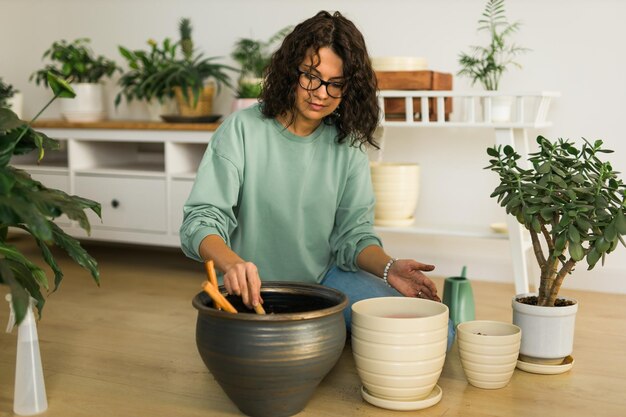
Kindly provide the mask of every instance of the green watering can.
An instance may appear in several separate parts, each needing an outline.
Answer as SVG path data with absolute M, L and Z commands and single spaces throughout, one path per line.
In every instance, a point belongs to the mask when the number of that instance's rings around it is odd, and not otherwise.
M 466 266 L 463 266 L 461 276 L 455 277 L 450 277 L 445 279 L 444 284 L 443 303 L 449 307 L 450 320 L 453 322 L 455 329 L 458 324 L 467 321 L 475 320 L 475 307 L 472 288 L 470 282 L 466 277 Z

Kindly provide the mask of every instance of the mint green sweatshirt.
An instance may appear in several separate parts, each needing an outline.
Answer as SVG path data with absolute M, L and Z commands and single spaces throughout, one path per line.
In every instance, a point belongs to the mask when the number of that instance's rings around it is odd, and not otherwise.
M 369 162 L 365 152 L 347 143 L 338 144 L 336 140 L 336 128 L 322 123 L 310 136 L 302 137 L 292 134 L 274 119 L 264 118 L 258 104 L 229 116 L 213 135 L 199 167 L 194 185 L 184 208 L 184 220 L 179 232 L 183 253 L 199 261 L 199 244 L 208 235 L 219 235 L 240 257 L 255 264 L 262 280 L 320 282 L 328 270 L 335 265 L 346 271 L 357 271 L 356 257 L 366 246 L 382 244 L 373 231 L 373 217 L 374 197 L 370 177 Z

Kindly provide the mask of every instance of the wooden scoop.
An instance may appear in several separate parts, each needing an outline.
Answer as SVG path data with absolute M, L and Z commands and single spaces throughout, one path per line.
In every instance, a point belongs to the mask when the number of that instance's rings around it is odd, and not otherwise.
M 211 260 L 205 262 L 205 267 L 209 280 L 204 282 L 202 286 L 204 290 L 212 299 L 214 303 L 214 308 L 222 309 L 228 312 L 233 313 L 237 313 L 237 311 L 232 305 L 219 291 L 217 283 L 217 279 L 214 267 L 214 262 Z

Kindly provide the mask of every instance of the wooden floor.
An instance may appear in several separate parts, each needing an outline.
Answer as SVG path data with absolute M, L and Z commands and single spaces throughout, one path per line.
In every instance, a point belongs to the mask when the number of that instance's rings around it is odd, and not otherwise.
M 101 265 L 102 287 L 96 287 L 85 272 L 62 256 L 61 263 L 67 276 L 59 291 L 50 296 L 38 328 L 49 406 L 44 416 L 57 417 L 137 417 L 236 416 L 241 414 L 225 395 L 203 364 L 197 352 L 194 339 L 196 312 L 190 303 L 205 275 L 201 265 L 188 260 L 176 250 L 127 246 L 117 246 L 89 243 L 87 247 Z M 626 416 L 626 296 L 585 292 L 567 291 L 567 295 L 577 298 L 580 304 L 577 320 L 573 370 L 566 374 L 553 376 L 540 376 L 516 370 L 509 386 L 499 390 L 482 390 L 468 385 L 461 369 L 456 345 L 448 355 L 439 383 L 443 390 L 443 398 L 438 405 L 422 411 L 395 413 L 372 406 L 362 400 L 359 393 L 360 385 L 348 343 L 339 362 L 318 388 L 300 416 L 312 417 L 413 415 L 434 416 Z M 511 320 L 510 298 L 513 294 L 513 285 L 473 282 L 478 319 Z M 0 332 L 0 416 L 12 416 L 12 406 L 16 337 L 16 331 L 10 334 Z M 29 252 L 36 253 L 24 236 L 13 241 Z M 8 305 L 0 305 L 0 327 L 8 320 Z M 2 301 L 8 288 L 1 286 L 0 295 Z M 441 292 L 442 280 L 436 280 Z

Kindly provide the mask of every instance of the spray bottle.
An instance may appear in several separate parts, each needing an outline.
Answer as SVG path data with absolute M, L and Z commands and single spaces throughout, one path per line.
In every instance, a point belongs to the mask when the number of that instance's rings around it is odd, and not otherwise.
M 36 324 L 33 307 L 37 300 L 31 297 L 25 318 L 18 326 L 18 332 L 17 347 L 13 412 L 18 415 L 27 416 L 43 413 L 48 408 L 42 368 Z M 15 325 L 15 315 L 11 295 L 7 294 L 6 299 L 10 305 L 10 316 L 6 331 L 10 333 Z

